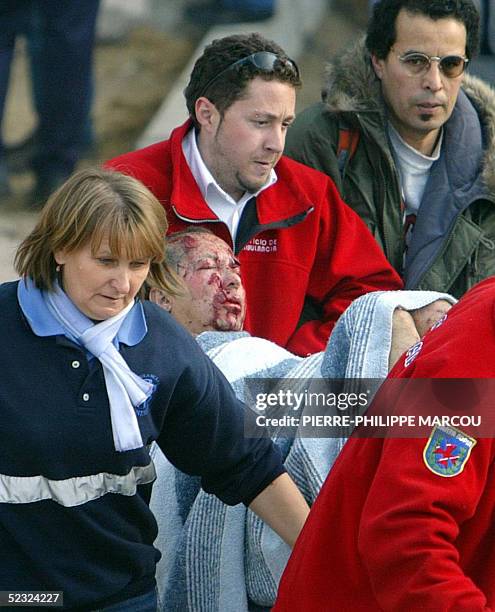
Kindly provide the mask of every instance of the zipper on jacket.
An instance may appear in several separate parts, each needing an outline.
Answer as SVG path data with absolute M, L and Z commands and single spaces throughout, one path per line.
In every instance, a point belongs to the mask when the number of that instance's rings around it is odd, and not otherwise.
M 394 183 L 394 187 L 395 193 L 392 197 L 392 207 L 397 200 L 400 208 L 402 202 L 400 191 L 400 181 L 397 169 L 393 157 L 389 151 L 381 146 L 382 137 L 378 142 L 372 133 L 368 137 L 376 143 L 381 155 L 371 155 L 369 150 L 369 159 L 374 172 L 378 178 L 377 185 L 377 193 L 380 211 L 375 203 L 375 213 L 379 229 L 381 226 L 383 233 L 383 250 L 390 264 L 394 267 L 401 277 L 403 277 L 404 269 L 404 262 L 405 244 L 403 234 L 403 226 L 402 211 L 398 210 L 399 218 L 399 227 L 400 251 L 397 258 L 394 255 L 397 245 L 397 241 L 394 237 L 395 231 L 391 235 L 387 228 L 386 219 L 392 220 L 392 215 L 398 215 L 396 210 L 386 211 L 386 199 L 385 177 L 383 166 L 384 163 L 390 169 Z M 367 133 L 364 124 L 360 121 L 362 131 L 361 140 L 366 141 L 364 137 Z M 386 134 L 383 133 L 386 142 L 387 139 Z
M 395 188 L 399 187 L 398 194 L 396 192 L 395 196 L 399 195 L 398 199 L 394 196 L 393 201 L 399 200 L 399 211 L 392 211 L 395 215 L 399 215 L 399 234 L 400 251 L 396 269 L 401 277 L 403 276 L 405 267 L 404 265 L 405 259 L 405 246 L 403 232 L 402 198 L 400 194 L 400 182 L 397 171 L 392 160 L 387 160 L 389 164 L 395 179 Z M 386 191 L 384 186 L 385 178 L 381 166 L 377 168 L 380 177 L 379 184 L 380 188 L 379 192 L 379 196 L 382 203 L 382 217 L 384 241 L 386 249 L 387 258 L 391 261 L 395 261 L 394 252 L 394 246 L 395 242 L 388 232 L 385 220 L 387 216 L 385 211 L 386 199 Z
M 174 205 L 172 205 L 172 209 L 177 217 L 183 221 L 191 224 L 212 223 L 222 223 L 224 222 L 219 219 L 191 219 L 183 216 L 178 213 L 177 210 Z
M 311 204 L 308 209 L 291 217 L 279 222 L 274 222 L 263 225 L 255 225 L 252 230 L 240 246 L 231 236 L 233 252 L 237 255 L 247 243 L 254 237 L 261 232 L 273 229 L 285 229 L 304 221 L 308 215 L 312 213 L 316 208 Z M 230 237 L 230 231 L 224 222 L 219 219 L 190 219 L 179 214 L 173 204 L 172 209 L 177 217 L 182 221 L 193 224 L 210 223 L 222 223 L 227 229 Z
M 246 233 L 241 243 L 236 236 L 234 254 L 239 254 L 240 252 L 249 241 L 259 234 L 265 231 L 272 230 L 285 229 L 293 226 L 305 220 L 309 214 L 311 214 L 316 208 L 311 204 L 308 209 L 291 217 L 285 219 L 281 221 L 268 223 L 263 225 L 256 224 L 251 227 L 250 231 Z

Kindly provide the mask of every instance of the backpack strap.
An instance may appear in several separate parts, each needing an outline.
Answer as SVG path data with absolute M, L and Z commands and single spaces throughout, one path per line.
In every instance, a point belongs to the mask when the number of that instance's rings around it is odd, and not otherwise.
M 339 127 L 339 136 L 337 152 L 337 158 L 339 171 L 342 177 L 347 164 L 352 158 L 357 148 L 359 142 L 360 134 L 357 129 L 351 128 L 340 122 Z

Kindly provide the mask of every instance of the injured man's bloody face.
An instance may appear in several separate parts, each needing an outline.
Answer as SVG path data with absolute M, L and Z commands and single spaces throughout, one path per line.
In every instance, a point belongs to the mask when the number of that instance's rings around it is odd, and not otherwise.
M 223 331 L 242 331 L 246 310 L 245 291 L 241 282 L 239 261 L 235 258 L 230 247 L 221 239 L 210 233 L 190 233 L 179 238 L 169 237 L 174 249 L 179 249 L 182 254 L 176 265 L 176 270 L 185 285 L 184 295 L 176 297 L 166 297 L 162 294 L 161 299 L 156 299 L 156 293 L 151 293 L 149 298 L 165 308 L 184 326 L 194 335 L 210 330 Z

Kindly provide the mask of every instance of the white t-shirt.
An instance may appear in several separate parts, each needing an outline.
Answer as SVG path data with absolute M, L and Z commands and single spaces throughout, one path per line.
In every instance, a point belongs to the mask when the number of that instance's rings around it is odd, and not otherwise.
M 443 137 L 443 129 L 441 132 L 434 150 L 431 156 L 426 156 L 415 149 L 405 142 L 389 121 L 388 126 L 388 131 L 399 173 L 402 191 L 402 195 L 406 208 L 405 212 L 406 216 L 412 214 L 417 215 L 419 208 L 429 176 L 430 169 L 434 162 L 439 159 Z

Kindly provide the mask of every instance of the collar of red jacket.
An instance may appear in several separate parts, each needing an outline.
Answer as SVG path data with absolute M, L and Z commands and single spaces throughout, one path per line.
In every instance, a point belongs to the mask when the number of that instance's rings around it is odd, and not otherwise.
M 283 156 L 275 167 L 278 179 L 276 183 L 263 191 L 257 198 L 257 208 L 259 223 L 263 225 L 285 221 L 303 213 L 314 207 L 314 202 L 310 201 L 304 188 L 305 178 L 305 172 L 314 172 Z M 173 187 L 171 195 L 171 204 L 179 216 L 196 221 L 207 221 L 216 220 L 217 216 L 207 205 L 185 159 L 182 149 L 182 141 L 187 132 L 192 128 L 192 122 L 189 118 L 185 123 L 173 130 L 170 137 L 171 155 L 173 179 Z

